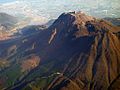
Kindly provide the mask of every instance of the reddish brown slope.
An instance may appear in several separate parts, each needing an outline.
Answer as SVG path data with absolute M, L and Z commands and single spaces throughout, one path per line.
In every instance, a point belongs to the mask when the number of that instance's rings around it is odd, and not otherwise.
M 68 80 L 65 78 L 62 80 L 57 79 L 56 84 L 52 83 L 54 84 L 48 89 L 53 90 L 60 90 L 58 89 L 65 90 L 75 90 L 79 89 L 84 90 L 106 90 L 112 82 L 118 75 L 120 72 L 120 42 L 118 38 L 113 33 L 114 31 L 118 31 L 113 27 L 106 23 L 105 21 L 97 20 L 91 17 L 87 16 L 82 13 L 78 13 L 76 14 L 71 14 L 71 18 L 73 18 L 74 15 L 75 20 L 74 25 L 78 26 L 77 27 L 77 31 L 76 31 L 71 35 L 74 35 L 74 37 L 70 39 L 76 41 L 72 43 L 74 49 L 74 51 L 76 47 L 78 49 L 78 52 L 75 51 L 72 56 L 73 56 L 66 64 L 63 71 L 65 77 L 66 76 L 70 79 Z M 78 41 L 80 42 L 81 41 L 80 39 L 84 40 L 83 41 L 83 43 L 82 42 L 79 44 L 80 46 L 75 47 L 73 43 L 77 43 L 76 44 L 75 46 L 76 46 Z M 91 44 L 90 41 L 93 36 L 94 40 Z M 89 47 L 87 45 L 81 46 L 86 43 L 87 44 L 90 44 Z M 72 89 L 72 87 L 75 87 L 78 89 Z M 90 39 L 82 39 L 86 37 Z M 65 82 L 67 84 L 62 84 Z M 83 50 L 81 49 L 78 48 L 83 48 Z M 68 28 L 65 30 L 69 30 Z M 87 42 L 87 40 L 89 40 L 88 43 Z M 75 27 L 74 30 L 76 30 Z M 72 83 L 73 81 L 74 83 L 74 84 Z
M 18 62 L 31 55 L 32 54 L 34 54 L 40 57 L 40 65 L 36 67 L 18 83 L 20 85 L 16 86 L 14 90 L 22 85 L 21 82 L 30 82 L 29 79 L 33 79 L 42 75 L 45 76 L 50 75 L 55 72 L 59 72 L 60 73 L 49 85 L 45 87 L 40 87 L 50 90 L 106 90 L 116 78 L 120 73 L 120 42 L 118 38 L 113 32 L 119 31 L 116 28 L 105 21 L 96 19 L 90 16 L 88 16 L 81 12 L 77 13 L 72 12 L 70 13 L 65 13 L 60 16 L 47 30 L 44 30 L 36 34 L 26 37 L 25 38 L 18 41 L 17 40 L 15 54 L 11 54 L 7 55 L 10 60 L 17 58 Z M 48 71 L 46 71 L 40 67 L 43 66 Z M 53 64 L 49 66 L 49 62 Z M 22 40 L 26 40 L 24 42 L 20 41 Z M 46 63 L 48 66 L 45 67 Z M 19 56 L 19 59 L 16 57 Z M 31 77 L 33 78 L 28 78 Z

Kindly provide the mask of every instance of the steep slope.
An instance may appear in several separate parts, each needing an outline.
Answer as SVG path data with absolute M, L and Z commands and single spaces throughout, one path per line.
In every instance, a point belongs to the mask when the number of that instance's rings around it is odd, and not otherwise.
M 69 63 L 67 63 L 65 68 L 63 70 L 64 75 L 68 77 L 70 79 L 72 79 L 72 81 L 78 85 L 77 87 L 79 87 L 78 90 L 81 90 L 79 89 L 86 90 L 101 90 L 99 89 L 106 90 L 109 85 L 117 76 L 120 72 L 120 66 L 119 68 L 120 61 L 119 56 L 120 58 L 120 43 L 118 39 L 113 33 L 114 32 L 116 32 L 116 28 L 113 28 L 113 26 L 111 26 L 104 21 L 94 20 L 96 19 L 87 16 L 81 13 L 82 14 L 77 13 L 79 14 L 75 14 L 75 25 L 77 21 L 77 26 L 79 29 L 73 34 L 71 34 L 75 36 L 71 39 L 75 40 L 72 43 L 72 47 L 70 47 L 76 49 L 75 48 L 77 47 L 77 51 L 73 55 L 72 59 L 69 60 Z M 77 90 L 77 89 L 71 89 L 72 85 L 71 84 L 69 79 L 69 82 L 70 83 L 64 84 L 63 83 L 68 81 L 67 79 L 59 81 L 59 79 L 57 79 L 57 80 L 53 82 L 57 83 L 59 84 L 53 84 L 50 89 L 57 90 L 61 89 L 72 90 Z M 76 46 L 78 42 L 79 42 L 79 46 L 77 46 Z M 86 36 L 88 30 L 89 34 L 87 35 Z M 75 41 L 78 39 L 80 41 Z M 79 24 L 82 23 L 82 25 Z M 73 44 L 74 42 L 75 46 Z M 68 49 L 69 51 L 71 50 L 69 49 Z M 84 30 L 87 29 L 86 31 Z M 82 32 L 83 29 L 83 34 Z M 60 25 L 59 23 L 58 25 Z M 67 28 L 66 30 L 68 30 Z M 76 30 L 75 28 L 74 30 Z M 82 40 L 80 40 L 81 38 Z M 68 45 L 70 46 L 70 44 Z M 83 48 L 83 52 L 82 50 Z M 71 87 L 69 87 L 70 85 Z M 85 23 L 87 24 L 84 24 Z M 78 38 L 75 38 L 76 37 Z M 81 41 L 81 44 L 80 42 Z M 62 84 L 62 87 L 61 85 Z
M 116 79 L 112 82 L 108 89 L 109 90 L 119 90 L 120 88 L 119 83 L 120 85 L 120 75 L 118 75 Z
M 1 59 L 8 61 L 9 65 L 1 69 L 0 78 L 1 84 L 1 88 L 5 88 L 8 90 L 35 90 L 106 90 L 113 85 L 113 81 L 117 78 L 120 73 L 120 42 L 118 38 L 114 33 L 118 31 L 117 28 L 103 20 L 100 20 L 87 15 L 82 12 L 75 13 L 74 11 L 69 13 L 63 13 L 49 28 L 22 38 L 18 38 L 10 41 L 4 41 L 0 43 L 0 47 L 2 47 L 0 55 Z

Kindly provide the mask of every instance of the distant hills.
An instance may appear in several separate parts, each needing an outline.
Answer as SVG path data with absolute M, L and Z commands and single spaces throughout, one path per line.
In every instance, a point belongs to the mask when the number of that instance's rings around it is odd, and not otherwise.
M 12 29 L 18 21 L 16 17 L 10 15 L 5 13 L 0 13 L 0 30 L 6 31 Z
M 0 15 L 0 23 L 5 24 L 6 23 L 10 23 L 15 24 L 17 22 L 17 18 L 8 14 L 4 13 L 1 12 Z
M 120 26 L 120 18 L 103 18 L 106 20 L 114 24 L 115 25 Z
M 9 37 L 11 33 L 10 31 L 13 29 L 18 21 L 19 20 L 15 17 L 5 13 L 0 13 L 0 40 L 3 40 L 11 38 Z
M 119 27 L 113 25 L 107 21 L 89 16 L 82 12 L 70 12 L 68 13 L 64 13 L 59 16 L 48 28 L 44 27 L 40 28 L 38 26 L 23 28 L 28 31 L 24 33 L 29 35 L 24 35 L 21 37 L 13 39 L 1 41 L 0 44 L 0 89 L 11 90 L 105 90 L 113 88 L 114 90 L 119 87 L 120 81 L 119 83 L 120 67 L 120 39 L 117 34 L 120 30 Z M 38 31 L 34 33 L 33 34 L 27 33 L 30 29 Z
M 11 26 L 17 23 L 17 21 L 18 21 L 16 17 L 9 15 L 5 13 L 0 13 L 0 24 L 3 25 L 7 26 Z

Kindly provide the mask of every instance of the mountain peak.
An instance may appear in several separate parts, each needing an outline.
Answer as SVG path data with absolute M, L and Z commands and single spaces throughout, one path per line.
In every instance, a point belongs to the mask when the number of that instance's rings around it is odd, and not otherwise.
M 88 15 L 81 11 L 77 12 L 73 11 L 75 12 L 70 12 L 61 14 L 58 19 L 61 18 L 65 17 L 69 17 L 73 18 L 74 16 L 75 20 L 77 20 L 80 24 L 80 22 L 84 22 L 91 21 L 95 19 L 94 17 Z
M 1 55 L 0 53 L 1 59 L 8 61 L 6 63 L 10 64 L 9 69 L 5 70 L 5 74 L 2 72 L 0 75 L 0 81 L 6 81 L 5 83 L 2 84 L 3 88 L 6 87 L 11 87 L 7 89 L 9 90 L 18 90 L 18 88 L 31 87 L 29 88 L 36 87 L 37 84 L 41 87 L 37 89 L 54 90 L 69 90 L 106 90 L 112 87 L 113 89 L 115 84 L 115 87 L 118 82 L 119 77 L 118 76 L 120 72 L 120 45 L 119 38 L 112 32 L 110 31 L 114 31 L 117 29 L 114 26 L 107 22 L 103 20 L 96 19 L 93 17 L 87 15 L 82 12 L 70 12 L 68 13 L 64 13 L 61 15 L 59 17 L 50 27 L 45 30 L 41 30 L 40 32 L 35 33 L 28 36 L 21 37 L 11 41 L 0 44 Z M 21 79 L 22 76 L 18 77 L 18 76 L 14 77 L 14 75 L 11 80 L 11 75 L 5 75 L 7 74 L 6 73 L 10 73 L 16 74 L 16 71 L 21 74 L 24 73 L 26 74 L 28 71 L 28 74 L 26 75 Z M 11 82 L 10 86 L 7 81 L 10 81 L 12 81 Z M 42 82 L 47 82 L 43 84 L 41 84 L 41 83 Z M 24 83 L 25 85 L 26 86 L 22 87 Z M 33 26 L 28 29 L 31 30 L 29 29 L 34 27 Z M 3 64 L 4 67 L 8 67 L 6 66 Z M 50 81 L 48 85 L 48 83 L 49 79 Z M 15 79 L 16 81 L 12 80 Z M 39 85 L 38 82 L 40 82 L 40 83 Z M 7 58 L 2 58 L 5 57 Z
M 83 12 L 79 11 L 81 12 L 70 12 L 61 14 L 58 18 L 53 24 L 50 28 L 53 30 L 55 30 L 56 28 L 58 34 L 59 33 L 63 33 L 60 35 L 64 35 L 64 37 L 68 36 L 66 35 L 79 37 L 82 36 L 87 36 L 89 35 L 89 31 L 91 28 L 93 32 L 93 29 L 95 29 L 95 28 L 94 23 L 97 23 L 97 19 L 94 18 L 94 17 L 87 15 Z M 96 30 L 94 30 L 95 32 Z
M 80 11 L 81 12 L 70 12 L 61 14 L 58 18 L 59 19 L 56 19 L 54 23 L 48 28 L 51 33 L 50 37 L 51 35 L 50 42 L 52 37 L 52 40 L 55 40 L 55 38 L 61 40 L 63 40 L 69 38 L 69 40 L 73 40 L 77 39 L 81 37 L 92 36 L 100 36 L 104 33 L 110 32 L 111 33 L 118 31 L 118 29 L 114 26 L 108 22 L 107 22 L 104 20 L 95 18 L 86 14 L 85 13 Z
M 75 13 L 76 21 L 77 24 L 86 23 L 88 21 L 92 21 L 96 19 L 94 18 L 93 17 L 88 15 L 83 12 L 80 11 L 80 12 Z
M 77 12 L 74 11 L 74 12 L 63 13 L 62 15 L 64 15 L 68 16 L 69 15 L 70 16 L 71 14 L 71 17 L 75 17 L 76 20 L 79 20 L 79 24 L 81 22 L 85 22 L 94 20 L 96 18 L 92 18 L 94 17 L 88 15 L 81 11 Z

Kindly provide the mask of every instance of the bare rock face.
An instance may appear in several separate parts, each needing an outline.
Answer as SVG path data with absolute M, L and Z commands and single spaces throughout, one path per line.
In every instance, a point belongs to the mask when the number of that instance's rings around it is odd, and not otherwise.
M 0 45 L 5 47 L 5 51 L 2 51 L 4 54 L 9 60 L 11 62 L 14 60 L 19 63 L 22 59 L 24 67 L 23 70 L 30 70 L 26 76 L 22 79 L 13 85 L 10 86 L 9 89 L 16 90 L 19 88 L 19 90 L 21 90 L 24 88 L 28 88 L 32 89 L 36 88 L 46 90 L 106 90 L 111 88 L 118 87 L 119 83 L 119 78 L 116 78 L 119 76 L 120 72 L 120 41 L 118 37 L 115 33 L 119 31 L 119 28 L 117 28 L 111 24 L 103 20 L 97 19 L 87 15 L 82 12 L 74 13 L 76 12 L 72 12 L 68 13 L 64 13 L 58 17 L 58 18 L 50 27 L 45 30 L 42 30 L 41 32 L 33 34 L 22 39 L 14 40 L 10 42 L 8 42 L 8 47 L 4 46 L 4 43 Z M 15 44 L 16 45 L 16 49 L 13 55 L 9 53 L 9 55 L 5 54 L 6 51 L 7 53 L 10 46 Z M 40 61 L 39 66 L 36 60 L 37 58 L 30 59 L 23 61 L 24 59 L 33 54 L 40 57 Z M 31 63 L 36 65 L 32 65 L 36 67 L 31 66 Z M 3 57 L 2 53 L 0 56 Z M 43 84 L 39 84 L 38 82 L 42 83 Z M 28 68 L 32 68 L 32 70 L 30 69 Z M 22 41 L 25 40 L 24 42 Z
M 40 60 L 41 59 L 37 56 L 32 55 L 32 56 L 28 58 L 28 59 L 23 61 L 21 66 L 22 70 L 22 72 L 31 71 L 29 70 L 33 69 L 39 65 Z
M 120 75 L 115 79 L 114 80 L 109 87 L 108 90 L 119 90 L 120 88 L 119 83 L 120 85 Z

